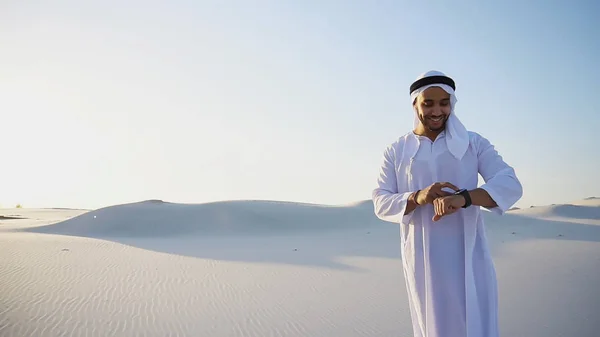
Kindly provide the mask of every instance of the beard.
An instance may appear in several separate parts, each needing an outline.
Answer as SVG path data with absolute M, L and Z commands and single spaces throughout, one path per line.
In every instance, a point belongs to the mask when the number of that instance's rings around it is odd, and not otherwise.
M 438 132 L 444 130 L 446 124 L 449 117 L 449 115 L 446 115 L 442 118 L 440 126 L 436 127 L 433 127 L 432 124 L 434 124 L 430 119 L 430 117 L 423 117 L 423 116 L 419 114 L 418 117 L 421 122 L 425 128 L 426 129 L 432 132 Z

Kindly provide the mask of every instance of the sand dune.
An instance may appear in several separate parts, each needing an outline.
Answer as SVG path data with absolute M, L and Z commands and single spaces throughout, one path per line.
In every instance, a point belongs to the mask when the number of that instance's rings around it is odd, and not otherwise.
M 540 218 L 552 220 L 559 220 L 571 222 L 580 222 L 594 224 L 600 217 L 600 198 L 589 198 L 587 199 L 568 204 L 557 204 L 548 206 L 536 207 L 514 211 L 511 211 L 515 214 L 530 217 Z
M 371 224 L 377 221 L 372 217 L 372 203 L 369 210 L 363 203 L 346 206 L 329 206 L 286 202 L 264 201 L 234 201 L 199 204 L 177 204 L 154 200 L 109 207 L 85 213 L 60 223 L 34 229 L 37 232 L 94 237 L 150 237 L 183 236 L 195 234 L 232 234 L 263 235 L 354 228 Z
M 266 201 L 236 201 L 199 204 L 178 204 L 156 201 L 147 201 L 92 210 L 39 209 L 0 209 L 0 216 L 20 219 L 0 219 L 0 336 L 412 336 L 401 268 L 398 226 L 375 219 L 370 201 L 340 206 L 332 206 Z M 596 314 L 600 311 L 600 220 L 600 199 L 587 199 L 564 205 L 552 205 L 512 211 L 502 217 L 486 212 L 487 227 L 498 272 L 501 303 L 501 331 L 503 336 L 599 336 L 600 329 Z

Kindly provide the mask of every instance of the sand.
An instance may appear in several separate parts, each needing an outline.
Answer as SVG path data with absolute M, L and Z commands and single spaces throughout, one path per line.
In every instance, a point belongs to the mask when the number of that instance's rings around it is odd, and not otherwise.
M 153 200 L 92 210 L 46 209 L 0 209 L 0 309 L 0 336 L 284 336 L 380 336 L 411 336 L 411 326 L 400 258 L 398 226 L 375 219 L 370 201 L 341 206 L 330 206 L 268 201 L 237 201 L 190 205 Z M 591 198 L 566 205 L 551 205 L 511 211 L 503 217 L 486 212 L 486 222 L 499 279 L 501 335 L 517 337 L 600 336 L 600 200 Z

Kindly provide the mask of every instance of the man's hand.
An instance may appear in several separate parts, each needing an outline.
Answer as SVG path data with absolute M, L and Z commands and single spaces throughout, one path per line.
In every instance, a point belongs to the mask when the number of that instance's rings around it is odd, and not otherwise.
M 440 220 L 443 216 L 448 215 L 454 213 L 465 205 L 466 201 L 464 197 L 460 195 L 451 195 L 449 196 L 441 197 L 434 200 L 433 202 L 435 215 L 432 219 L 434 221 Z
M 437 182 L 418 192 L 418 194 L 416 198 L 416 202 L 420 205 L 429 204 L 433 204 L 435 200 L 441 197 L 445 197 L 453 194 L 442 190 L 442 188 L 449 188 L 458 191 L 459 189 L 451 183 L 447 182 Z

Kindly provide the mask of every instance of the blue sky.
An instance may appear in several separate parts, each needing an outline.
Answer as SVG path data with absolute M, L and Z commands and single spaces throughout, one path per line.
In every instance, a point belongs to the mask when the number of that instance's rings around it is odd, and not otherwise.
M 516 171 L 524 186 L 524 195 L 518 206 L 560 203 L 600 194 L 600 140 L 600 107 L 597 96 L 600 85 L 600 26 L 597 16 L 600 5 L 591 1 L 509 1 L 492 3 L 432 1 L 150 1 L 61 1 L 50 4 L 22 1 L 4 1 L 0 6 L 0 94 L 2 162 L 1 206 L 94 208 L 149 199 L 191 203 L 235 199 L 270 199 L 331 204 L 342 204 L 370 198 L 384 147 L 411 129 L 413 113 L 409 104 L 408 87 L 417 75 L 433 68 L 455 77 L 459 102 L 455 110 L 468 128 L 487 137 Z

